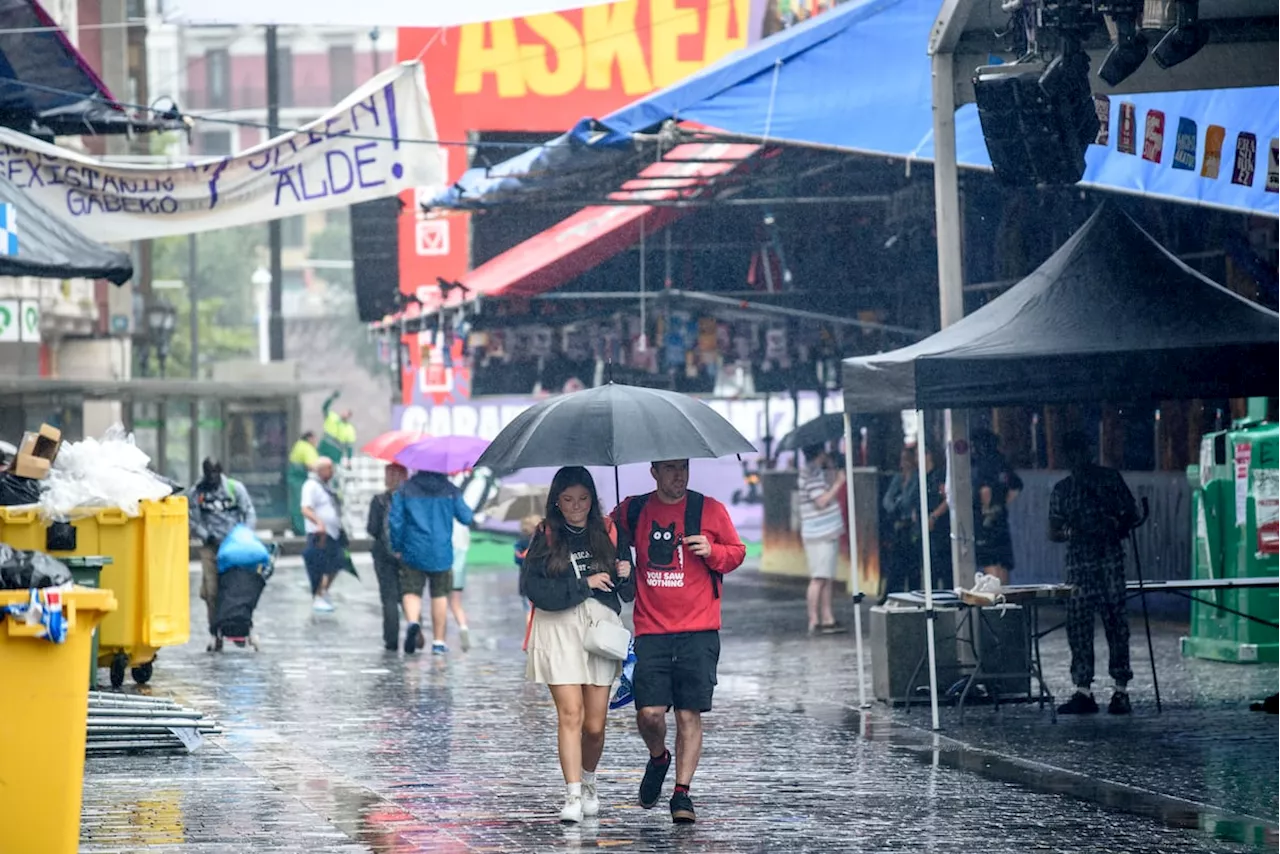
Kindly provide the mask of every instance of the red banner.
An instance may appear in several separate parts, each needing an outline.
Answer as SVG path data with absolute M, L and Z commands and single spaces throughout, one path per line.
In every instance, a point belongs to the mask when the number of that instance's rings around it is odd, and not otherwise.
M 512 20 L 489 22 L 446 29 L 400 28 L 396 53 L 399 60 L 422 58 L 440 140 L 465 143 L 469 131 L 563 132 L 585 116 L 600 117 L 682 78 L 758 38 L 764 20 L 751 20 L 752 0 L 625 0 L 615 3 Z M 469 270 L 469 214 L 457 214 L 428 220 L 419 213 L 423 192 L 404 194 L 406 209 L 400 225 L 400 289 L 405 295 L 436 286 L 437 277 L 455 281 Z M 456 180 L 467 167 L 465 146 L 445 146 L 447 179 Z M 506 151 L 486 152 L 493 161 L 505 159 Z

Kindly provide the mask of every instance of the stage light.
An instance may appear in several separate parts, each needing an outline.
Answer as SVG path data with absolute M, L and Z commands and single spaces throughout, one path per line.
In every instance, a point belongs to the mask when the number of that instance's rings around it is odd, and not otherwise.
M 1102 13 L 1110 36 L 1112 45 L 1099 68 L 1098 76 L 1110 86 L 1114 87 L 1138 70 L 1147 56 L 1148 44 L 1145 36 L 1138 28 L 1138 19 L 1140 8 L 1138 0 L 1109 0 L 1096 6 L 1098 11 Z
M 1188 59 L 1199 51 L 1209 40 L 1208 26 L 1198 20 L 1198 0 L 1174 0 L 1175 24 L 1164 36 L 1153 51 L 1153 59 L 1163 69 L 1167 69 Z

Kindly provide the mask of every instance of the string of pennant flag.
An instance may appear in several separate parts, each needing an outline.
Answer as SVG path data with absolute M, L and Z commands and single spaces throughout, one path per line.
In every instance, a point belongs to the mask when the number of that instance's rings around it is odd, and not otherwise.
M 1168 162 L 1172 169 L 1195 172 L 1199 167 L 1200 177 L 1210 180 L 1219 180 L 1222 174 L 1223 157 L 1228 138 L 1228 129 L 1222 125 L 1210 124 L 1206 126 L 1202 138 L 1196 120 L 1180 115 L 1174 137 L 1174 149 Z M 1257 135 L 1249 131 L 1239 131 L 1234 134 L 1234 152 L 1231 160 L 1230 183 L 1253 188 L 1259 170 L 1259 149 Z M 1167 121 L 1166 113 L 1158 109 L 1147 109 L 1144 119 L 1141 158 L 1156 164 L 1163 164 Z M 1116 130 L 1115 150 L 1122 154 L 1138 156 L 1138 111 L 1134 102 L 1122 101 L 1119 105 L 1118 126 Z M 1280 192 L 1280 139 L 1272 138 L 1269 143 L 1264 191 L 1274 193 Z M 1100 124 L 1095 144 L 1106 147 L 1111 145 L 1111 99 L 1105 95 L 1095 95 L 1094 100 Z

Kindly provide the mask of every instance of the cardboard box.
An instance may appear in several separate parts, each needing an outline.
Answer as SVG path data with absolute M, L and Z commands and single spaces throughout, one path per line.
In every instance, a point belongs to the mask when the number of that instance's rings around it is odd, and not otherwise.
M 12 471 L 16 476 L 34 479 L 45 479 L 53 461 L 56 457 L 62 441 L 60 430 L 47 424 L 42 424 L 38 432 L 25 434 L 16 456 Z

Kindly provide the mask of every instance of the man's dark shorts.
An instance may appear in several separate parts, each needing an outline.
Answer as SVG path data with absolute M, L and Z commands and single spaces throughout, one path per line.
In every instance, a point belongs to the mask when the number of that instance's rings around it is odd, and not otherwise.
M 720 651 L 719 631 L 710 630 L 701 632 L 636 636 L 634 644 L 636 664 L 632 679 L 632 688 L 636 708 L 662 707 L 701 712 L 710 711 L 717 679 L 716 673 Z
M 426 572 L 412 568 L 402 563 L 399 572 L 401 595 L 415 595 L 422 597 L 425 588 L 429 588 L 429 598 L 434 599 L 447 597 L 453 588 L 452 571 L 448 570 L 440 572 Z

